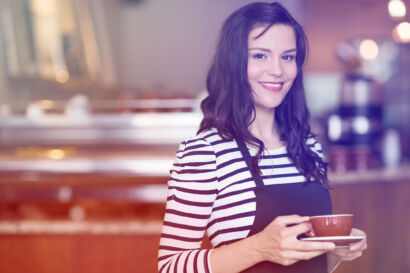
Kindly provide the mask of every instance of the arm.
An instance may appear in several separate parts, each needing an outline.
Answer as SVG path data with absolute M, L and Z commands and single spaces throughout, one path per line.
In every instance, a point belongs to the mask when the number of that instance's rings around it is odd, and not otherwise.
M 211 147 L 204 141 L 200 139 L 181 144 L 177 153 L 177 157 L 171 170 L 170 179 L 168 183 L 168 195 L 159 249 L 158 265 L 158 269 L 160 273 L 175 272 L 209 272 L 209 254 L 210 250 L 200 249 L 201 244 L 216 195 L 216 188 L 217 182 L 215 170 L 216 166 L 215 155 Z
M 283 265 L 290 265 L 295 263 L 300 260 L 307 260 L 322 254 L 336 247 L 333 243 L 299 241 L 297 236 L 310 230 L 311 228 L 307 221 L 308 217 L 303 217 L 296 215 L 278 217 L 273 221 L 261 232 L 237 242 L 213 250 L 211 254 L 211 267 L 213 273 L 224 273 L 228 272 L 233 273 L 239 272 L 263 261 L 269 261 Z

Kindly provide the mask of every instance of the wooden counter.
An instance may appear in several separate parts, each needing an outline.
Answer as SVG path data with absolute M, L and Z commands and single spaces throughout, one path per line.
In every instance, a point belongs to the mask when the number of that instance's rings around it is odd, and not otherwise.
M 354 261 L 342 263 L 335 273 L 350 273 L 354 272 L 369 273 L 377 273 L 392 272 L 403 273 L 410 272 L 410 237 L 408 233 L 410 229 L 410 218 L 408 212 L 410 208 L 410 180 L 385 181 L 375 180 L 372 182 L 360 183 L 360 180 L 356 183 L 335 184 L 331 193 L 334 205 L 333 209 L 334 213 L 354 213 L 354 225 L 367 232 L 368 248 L 361 258 Z
M 153 273 L 157 272 L 156 258 L 157 256 L 157 246 L 159 242 L 159 236 L 156 234 L 119 234 L 115 235 L 111 234 L 103 234 L 95 235 L 94 234 L 30 234 L 0 235 L 0 272 L 9 273 L 87 273 L 131 273 L 140 272 Z
M 0 206 L 3 212 L 0 223 L 0 272 L 15 273 L 25 272 L 42 273 L 97 272 L 101 273 L 116 272 L 126 273 L 137 272 L 156 273 L 157 250 L 166 191 L 166 176 L 137 177 L 118 173 L 114 175 L 103 174 L 47 173 L 32 173 L 22 182 L 20 174 L 11 172 L 4 173 L 0 185 Z M 335 273 L 381 273 L 390 272 L 405 273 L 410 272 L 410 238 L 407 234 L 410 229 L 410 219 L 407 212 L 410 207 L 410 173 L 407 165 L 397 170 L 377 170 L 364 173 L 330 174 L 330 178 L 333 188 L 331 192 L 334 206 L 333 213 L 353 213 L 355 217 L 355 226 L 366 231 L 368 236 L 368 249 L 361 258 L 351 262 L 343 262 Z M 80 210 L 80 218 L 72 211 Z

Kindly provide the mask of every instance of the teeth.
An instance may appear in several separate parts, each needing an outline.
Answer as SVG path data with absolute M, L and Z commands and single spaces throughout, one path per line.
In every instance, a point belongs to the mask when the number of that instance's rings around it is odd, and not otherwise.
M 281 87 L 282 84 L 280 83 L 261 83 L 264 85 L 272 87 Z

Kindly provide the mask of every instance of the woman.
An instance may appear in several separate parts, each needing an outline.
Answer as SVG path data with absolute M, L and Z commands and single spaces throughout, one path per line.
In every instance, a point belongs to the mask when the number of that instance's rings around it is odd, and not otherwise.
M 308 122 L 308 114 L 304 94 L 302 67 L 306 56 L 307 42 L 303 29 L 279 3 L 253 3 L 239 9 L 224 22 L 215 57 L 207 78 L 208 97 L 200 104 L 204 115 L 197 135 L 181 144 L 170 176 L 167 204 L 159 250 L 159 272 L 166 272 L 316 272 L 327 272 L 333 270 L 341 260 L 349 260 L 360 256 L 366 245 L 365 239 L 347 248 L 336 249 L 333 243 L 300 241 L 299 237 L 310 230 L 307 216 L 331 214 L 331 204 L 326 173 L 327 165 L 323 158 L 320 144 L 312 136 Z M 199 249 L 205 232 L 213 245 L 213 249 Z M 363 231 L 354 228 L 351 235 L 364 235 Z

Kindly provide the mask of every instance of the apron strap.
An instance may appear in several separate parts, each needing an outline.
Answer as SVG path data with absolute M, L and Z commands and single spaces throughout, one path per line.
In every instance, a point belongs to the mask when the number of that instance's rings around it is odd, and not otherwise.
M 254 181 L 255 181 L 256 185 L 257 188 L 262 189 L 264 188 L 264 184 L 261 177 L 259 173 L 254 172 L 252 166 L 252 158 L 249 152 L 248 148 L 243 140 L 239 138 L 235 138 L 235 140 L 237 143 L 240 151 L 248 167 L 249 171 L 250 171 Z

